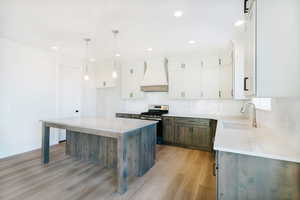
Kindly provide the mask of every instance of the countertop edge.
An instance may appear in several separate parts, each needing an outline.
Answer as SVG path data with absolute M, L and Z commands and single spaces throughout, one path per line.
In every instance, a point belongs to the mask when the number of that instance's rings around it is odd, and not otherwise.
M 110 133 L 117 134 L 117 136 L 122 136 L 122 135 L 136 130 L 139 129 L 149 126 L 154 125 L 158 123 L 157 121 L 145 120 L 142 121 L 147 121 L 147 124 L 141 125 L 131 129 L 119 131 L 117 130 L 107 129 L 101 128 L 103 129 L 98 129 L 81 126 L 76 125 L 72 125 L 61 122 L 55 121 L 56 120 L 46 119 L 47 120 L 41 119 L 43 120 L 39 120 L 39 122 L 54 125 L 52 126 L 62 127 L 69 128 L 73 128 L 81 130 L 88 130 L 98 132 L 106 132 Z M 135 120 L 137 119 L 132 119 Z M 52 127 L 51 125 L 50 127 Z
M 213 149 L 217 151 L 219 151 L 233 153 L 245 155 L 258 157 L 270 159 L 285 161 L 289 162 L 300 163 L 300 154 L 298 159 L 296 156 L 287 156 L 275 154 L 270 154 L 261 152 L 257 152 L 245 151 L 238 149 L 220 147 L 219 144 L 214 143 L 214 145 Z M 217 125 L 216 129 L 215 138 L 217 138 L 219 134 L 222 134 L 222 130 L 224 130 L 221 126 L 220 124 L 224 122 L 231 121 L 231 122 L 249 120 L 241 116 L 239 120 L 238 118 L 240 117 L 236 116 L 230 116 L 210 115 L 204 115 L 206 114 L 200 115 L 192 115 L 170 114 L 166 114 L 162 116 L 169 117 L 182 117 L 199 118 L 215 120 L 217 120 Z

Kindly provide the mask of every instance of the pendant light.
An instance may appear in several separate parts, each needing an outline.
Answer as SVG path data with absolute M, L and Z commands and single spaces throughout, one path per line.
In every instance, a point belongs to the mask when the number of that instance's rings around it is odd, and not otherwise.
M 84 40 L 86 44 L 86 53 L 84 63 L 84 74 L 83 79 L 86 81 L 90 80 L 89 73 L 89 66 L 88 68 L 89 61 L 88 52 L 89 42 L 92 40 L 89 38 L 85 38 Z
M 118 78 L 117 68 L 118 62 L 117 58 L 120 57 L 120 53 L 117 52 L 118 48 L 117 39 L 117 35 L 119 34 L 119 30 L 113 30 L 112 33 L 113 33 L 114 43 L 113 61 L 113 67 L 112 78 L 116 79 L 117 78 Z

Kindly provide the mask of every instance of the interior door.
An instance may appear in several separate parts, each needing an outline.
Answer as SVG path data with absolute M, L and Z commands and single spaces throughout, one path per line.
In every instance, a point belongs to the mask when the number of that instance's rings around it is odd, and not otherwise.
M 58 101 L 59 107 L 58 109 L 60 118 L 79 117 L 80 117 L 81 101 L 82 79 L 82 75 L 81 68 L 79 67 L 75 67 L 65 66 L 61 65 L 59 68 L 58 91 Z M 66 138 L 65 132 L 64 130 L 60 130 L 59 135 L 59 141 L 64 141 Z

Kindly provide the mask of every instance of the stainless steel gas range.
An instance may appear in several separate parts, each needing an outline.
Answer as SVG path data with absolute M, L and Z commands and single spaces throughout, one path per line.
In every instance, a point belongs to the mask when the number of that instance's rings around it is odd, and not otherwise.
M 157 128 L 157 144 L 162 144 L 163 142 L 163 133 L 162 116 L 163 114 L 167 114 L 169 111 L 169 106 L 167 105 L 149 105 L 148 111 L 147 112 L 143 112 L 140 114 L 121 113 L 117 113 L 116 116 L 116 117 L 127 118 L 140 119 L 145 120 L 149 120 L 158 121 Z

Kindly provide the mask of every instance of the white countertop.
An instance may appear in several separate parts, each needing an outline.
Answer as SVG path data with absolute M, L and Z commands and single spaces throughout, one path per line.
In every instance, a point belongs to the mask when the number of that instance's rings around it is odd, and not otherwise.
M 105 131 L 115 133 L 125 133 L 151 125 L 158 123 L 156 121 L 142 120 L 134 119 L 116 118 L 112 118 L 90 117 L 86 117 L 84 118 L 68 118 L 58 119 L 42 120 L 43 122 L 57 124 L 59 125 L 73 127 L 85 129 L 90 129 L 98 131 Z
M 236 153 L 267 158 L 300 163 L 300 137 L 284 132 L 280 132 L 267 127 L 251 128 L 251 122 L 245 123 L 245 121 L 223 119 L 218 122 L 215 139 L 214 148 L 216 150 L 227 152 Z
M 167 114 L 163 116 L 182 117 L 186 117 L 199 118 L 219 120 L 216 131 L 214 146 L 214 150 L 241 154 L 261 157 L 280 160 L 293 162 L 300 163 L 300 135 L 291 135 L 289 132 L 285 131 L 274 130 L 266 127 L 252 128 L 250 120 L 239 116 L 227 116 L 213 115 L 173 114 Z

